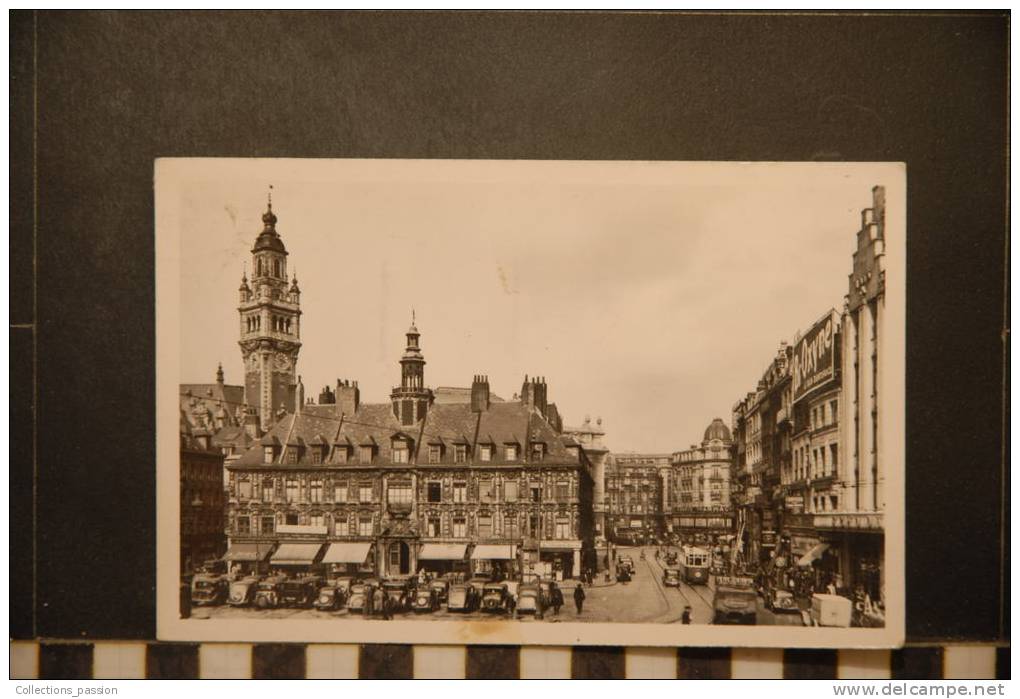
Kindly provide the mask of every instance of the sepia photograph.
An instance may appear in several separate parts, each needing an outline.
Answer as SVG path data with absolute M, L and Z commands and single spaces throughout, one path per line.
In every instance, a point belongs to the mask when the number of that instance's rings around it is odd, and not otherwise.
M 902 163 L 799 163 L 169 158 L 155 162 L 157 371 L 157 630 L 160 640 L 291 641 L 660 646 L 896 647 L 904 638 L 904 427 L 906 168 Z

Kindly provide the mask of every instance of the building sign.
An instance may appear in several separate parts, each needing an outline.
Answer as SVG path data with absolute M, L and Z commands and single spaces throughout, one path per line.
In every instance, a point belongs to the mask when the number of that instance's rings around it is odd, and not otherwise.
M 828 513 L 814 516 L 814 524 L 816 528 L 825 529 L 850 530 L 881 531 L 883 527 L 883 517 L 881 513 L 849 513 L 845 514 L 839 513 Z
M 799 514 L 803 512 L 804 506 L 804 496 L 785 496 L 785 508 L 787 512 Z
M 792 366 L 792 383 L 793 397 L 795 401 L 817 386 L 833 378 L 835 374 L 835 344 L 834 340 L 836 331 L 835 314 L 831 313 L 814 325 L 800 340 L 795 347 Z

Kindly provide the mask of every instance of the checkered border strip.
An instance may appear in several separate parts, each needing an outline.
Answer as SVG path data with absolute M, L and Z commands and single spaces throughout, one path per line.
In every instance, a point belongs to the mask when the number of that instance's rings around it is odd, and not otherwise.
M 793 650 L 771 649 L 466 646 L 174 643 L 148 642 L 83 642 L 56 641 L 11 641 L 11 679 L 404 679 L 561 679 L 893 679 L 916 680 L 941 679 L 1009 679 L 1009 647 L 983 645 L 920 646 L 894 650 Z

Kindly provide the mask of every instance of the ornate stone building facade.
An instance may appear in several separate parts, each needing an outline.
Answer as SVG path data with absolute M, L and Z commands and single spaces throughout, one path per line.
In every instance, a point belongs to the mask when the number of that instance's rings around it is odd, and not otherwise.
M 675 452 L 672 456 L 672 485 L 667 527 L 670 532 L 680 537 L 682 541 L 706 545 L 713 544 L 732 533 L 733 517 L 730 490 L 730 482 L 733 465 L 733 442 L 730 430 L 721 418 L 715 418 L 706 429 L 700 445 L 692 445 L 689 449 Z

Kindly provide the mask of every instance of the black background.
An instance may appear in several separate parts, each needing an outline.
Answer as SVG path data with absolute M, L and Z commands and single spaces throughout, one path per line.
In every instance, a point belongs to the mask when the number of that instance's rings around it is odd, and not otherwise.
M 1008 638 L 1008 544 L 1002 532 L 1008 457 L 1005 333 L 1006 302 L 1008 14 L 839 16 L 825 15 L 602 13 L 117 13 L 11 12 L 11 637 L 152 639 L 155 634 L 155 576 L 153 159 L 163 156 L 261 156 L 414 158 L 906 161 L 908 168 L 907 429 L 907 628 L 910 641 L 987 640 Z M 776 217 L 797 201 L 776 202 Z

